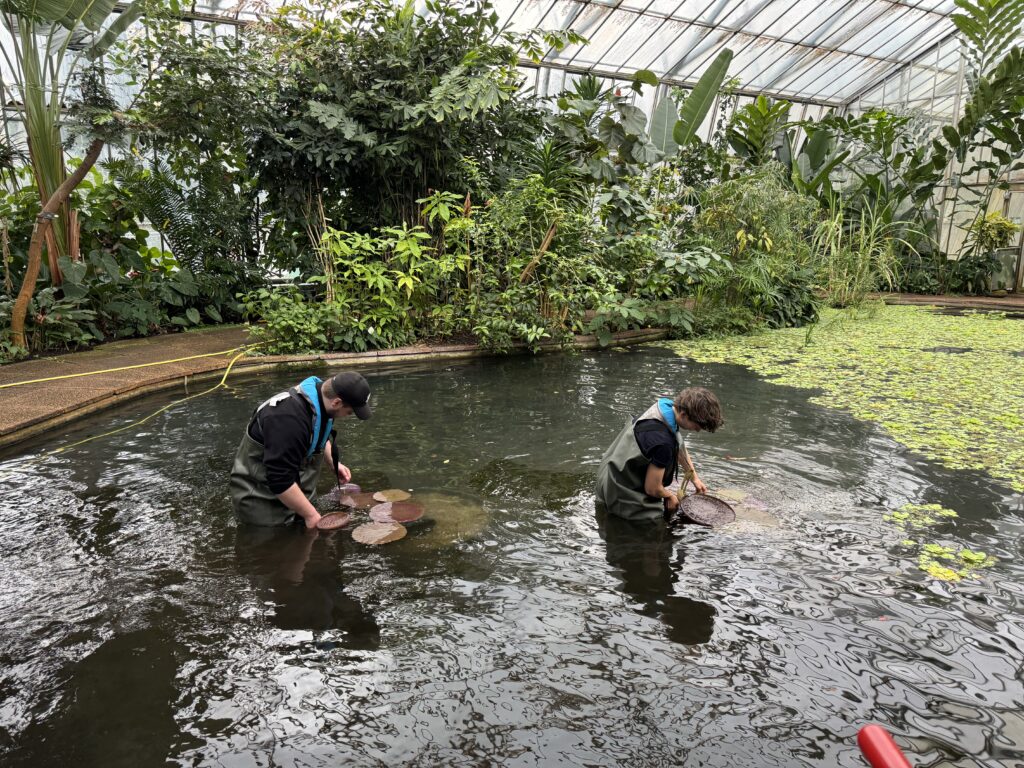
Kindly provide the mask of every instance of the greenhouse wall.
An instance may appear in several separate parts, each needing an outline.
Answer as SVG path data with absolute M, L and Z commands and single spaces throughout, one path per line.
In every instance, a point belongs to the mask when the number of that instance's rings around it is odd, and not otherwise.
M 858 114 L 880 108 L 920 117 L 924 135 L 932 135 L 958 118 L 962 112 L 966 86 L 960 40 L 953 34 L 906 65 L 856 96 L 849 104 L 849 113 Z M 957 178 L 955 164 L 947 168 L 946 180 L 935 193 L 940 222 L 940 249 L 952 258 L 959 253 L 964 243 L 967 228 L 982 208 L 985 213 L 999 213 L 1020 226 L 1024 222 L 1024 169 L 1009 173 L 1002 181 L 1006 187 L 991 190 L 987 201 L 981 199 L 990 182 L 987 172 L 981 170 L 967 178 Z M 1020 267 L 1024 260 L 1024 230 L 1014 245 L 1002 253 L 1003 271 L 994 281 L 994 288 L 1024 290 L 1024 276 Z M 967 167 L 990 154 L 989 150 L 984 149 L 968 158 Z

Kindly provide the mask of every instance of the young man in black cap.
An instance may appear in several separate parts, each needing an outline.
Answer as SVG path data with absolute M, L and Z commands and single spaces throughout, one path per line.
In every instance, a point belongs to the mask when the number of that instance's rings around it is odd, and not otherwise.
M 354 414 L 361 420 L 370 419 L 370 388 L 365 378 L 356 372 L 341 372 L 326 380 L 309 377 L 296 386 L 272 397 L 258 407 L 249 422 L 237 452 L 231 474 L 232 505 L 239 522 L 268 526 L 288 525 L 300 517 L 307 528 L 315 527 L 321 516 L 311 503 L 322 463 L 329 465 L 343 483 L 351 479 L 349 468 L 339 463 L 333 421 Z

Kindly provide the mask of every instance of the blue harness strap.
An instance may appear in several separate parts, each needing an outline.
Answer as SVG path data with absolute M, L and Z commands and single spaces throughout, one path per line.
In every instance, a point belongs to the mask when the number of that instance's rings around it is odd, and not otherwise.
M 310 402 L 313 408 L 312 440 L 306 455 L 308 458 L 323 450 L 324 446 L 328 439 L 333 426 L 333 419 L 328 419 L 323 435 L 321 435 L 321 421 L 323 416 L 320 406 L 319 388 L 322 380 L 315 376 L 311 376 L 301 382 L 295 389 Z
M 679 431 L 673 408 L 673 400 L 670 398 L 658 398 L 658 405 L 660 413 L 674 434 Z

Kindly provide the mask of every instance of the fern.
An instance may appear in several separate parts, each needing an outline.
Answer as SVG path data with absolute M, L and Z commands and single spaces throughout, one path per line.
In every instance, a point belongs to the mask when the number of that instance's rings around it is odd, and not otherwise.
M 256 253 L 257 212 L 254 205 L 227 183 L 213 180 L 217 173 L 211 171 L 200 176 L 190 185 L 182 184 L 164 164 L 158 163 L 150 168 L 140 167 L 130 160 L 114 160 L 107 166 L 137 208 L 166 240 L 178 263 L 195 273 L 223 271 L 224 262 L 243 262 Z

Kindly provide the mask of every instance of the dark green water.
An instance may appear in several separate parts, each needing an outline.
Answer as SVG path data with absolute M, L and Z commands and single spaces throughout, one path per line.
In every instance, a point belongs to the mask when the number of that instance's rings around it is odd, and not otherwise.
M 404 540 L 376 550 L 354 543 L 348 533 L 237 530 L 228 504 L 226 471 L 252 407 L 302 376 L 252 377 L 121 433 L 38 463 L 29 460 L 39 451 L 127 424 L 178 396 L 155 397 L 89 420 L 0 461 L 0 557 L 0 764 L 7 766 L 590 766 L 864 766 L 854 741 L 859 726 L 879 721 L 914 747 L 914 766 L 1024 765 L 1024 512 L 1021 497 L 981 475 L 948 471 L 910 456 L 873 427 L 807 403 L 807 393 L 766 384 L 739 367 L 694 364 L 651 348 L 580 356 L 491 360 L 431 368 L 369 372 L 377 415 L 368 423 L 343 422 L 344 457 L 363 486 L 432 489 L 482 504 L 465 539 L 446 544 L 441 523 L 421 525 Z M 728 423 L 718 434 L 691 437 L 690 449 L 710 486 L 744 489 L 768 503 L 777 524 L 669 531 L 597 524 L 591 480 L 603 450 L 625 421 L 660 395 L 691 384 L 713 387 L 722 398 Z M 944 504 L 960 514 L 929 531 L 932 541 L 986 551 L 1000 561 L 976 580 L 951 585 L 926 578 L 883 513 L 908 502 Z

